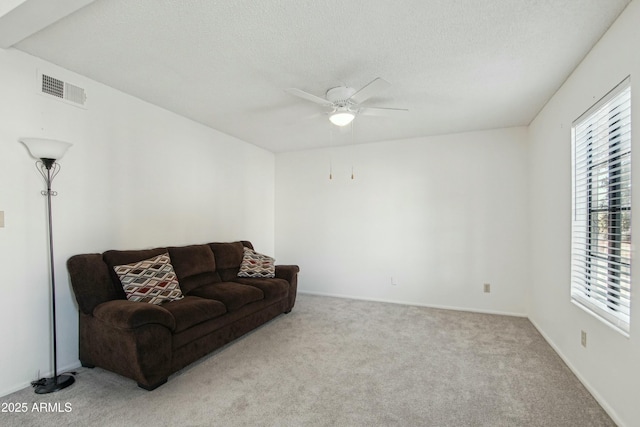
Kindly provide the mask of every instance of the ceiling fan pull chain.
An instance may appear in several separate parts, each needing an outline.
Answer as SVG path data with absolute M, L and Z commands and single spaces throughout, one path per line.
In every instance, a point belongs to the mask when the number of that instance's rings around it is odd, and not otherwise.
M 332 128 L 329 124 L 330 141 L 329 158 L 330 156 L 329 163 L 330 163 L 329 168 L 330 169 L 329 174 L 329 180 L 333 180 L 332 171 L 332 163 L 333 143 L 333 135 Z
M 355 123 L 351 122 L 351 153 L 352 161 L 351 176 L 351 180 L 354 180 L 354 175 L 353 156 L 353 148 L 355 140 L 354 135 L 354 124 Z

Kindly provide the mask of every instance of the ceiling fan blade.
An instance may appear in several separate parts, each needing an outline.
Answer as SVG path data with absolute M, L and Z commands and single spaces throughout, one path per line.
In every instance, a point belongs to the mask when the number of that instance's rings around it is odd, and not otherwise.
M 293 95 L 312 102 L 325 106 L 332 106 L 332 103 L 326 99 L 317 96 L 303 91 L 299 89 L 293 88 L 288 88 L 284 90 Z
M 394 116 L 397 114 L 406 112 L 410 111 L 408 109 L 394 108 L 369 107 L 368 107 L 361 107 L 358 111 L 358 115 L 377 116 Z
M 378 93 L 383 91 L 389 88 L 391 84 L 385 80 L 381 78 L 377 78 L 366 85 L 353 95 L 349 99 L 355 103 L 355 104 L 359 104 Z

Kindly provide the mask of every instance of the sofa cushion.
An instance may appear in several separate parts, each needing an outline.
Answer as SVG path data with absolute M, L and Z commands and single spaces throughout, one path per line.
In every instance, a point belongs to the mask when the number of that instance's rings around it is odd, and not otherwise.
M 275 277 L 275 259 L 273 258 L 256 252 L 250 248 L 244 247 L 243 250 L 243 258 L 238 273 L 238 277 L 250 277 L 271 278 Z
M 214 255 L 210 246 L 206 245 L 194 245 L 179 247 L 170 247 L 168 250 L 182 290 L 185 294 L 198 287 L 207 284 L 222 281 L 216 271 L 216 263 Z
M 167 248 L 162 247 L 158 248 L 139 250 L 109 250 L 103 253 L 103 260 L 112 268 L 116 265 L 128 264 L 150 258 L 168 252 Z
M 223 281 L 233 281 L 237 276 L 243 257 L 243 248 L 248 247 L 254 249 L 251 243 L 247 241 L 237 241 L 239 242 L 225 243 L 210 243 L 209 245 L 212 249 L 216 260 L 217 271 Z
M 172 314 L 175 320 L 175 333 L 180 332 L 200 323 L 216 318 L 226 313 L 226 306 L 220 301 L 192 296 L 187 296 L 182 299 L 165 303 L 161 306 Z
M 277 278 L 238 278 L 234 280 L 239 283 L 255 287 L 263 291 L 265 299 L 279 299 L 287 297 L 289 293 L 289 284 L 286 280 Z
M 230 282 L 219 282 L 199 287 L 191 291 L 189 295 L 217 300 L 223 303 L 226 307 L 228 311 L 233 311 L 247 304 L 264 299 L 264 293 L 259 289 L 255 287 L 238 283 Z
M 110 326 L 123 329 L 135 329 L 146 325 L 157 324 L 165 326 L 174 332 L 176 326 L 175 321 L 171 313 L 164 309 L 163 306 L 151 304 L 141 304 L 130 301 L 118 299 L 107 301 L 96 306 L 92 314 L 97 319 Z
M 215 272 L 216 268 L 216 264 L 213 252 L 208 245 L 190 245 L 179 247 L 169 247 L 168 250 L 177 275 L 179 279 L 208 272 Z
M 216 264 L 218 269 L 239 268 L 243 258 L 243 251 L 244 245 L 238 241 L 239 242 L 225 243 L 213 243 L 209 244 L 215 256 Z
M 167 300 L 177 300 L 183 298 L 181 290 L 170 260 L 169 254 L 166 252 L 154 257 L 134 263 L 114 266 L 114 270 L 119 277 L 128 300 L 136 302 L 146 302 L 154 304 L 160 304 Z

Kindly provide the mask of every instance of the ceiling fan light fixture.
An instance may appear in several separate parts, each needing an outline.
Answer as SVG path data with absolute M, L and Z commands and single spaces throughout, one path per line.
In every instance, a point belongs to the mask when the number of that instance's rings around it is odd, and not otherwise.
M 329 119 L 334 125 L 341 126 L 345 126 L 352 122 L 355 117 L 355 113 L 346 109 L 340 110 L 340 109 L 330 114 Z

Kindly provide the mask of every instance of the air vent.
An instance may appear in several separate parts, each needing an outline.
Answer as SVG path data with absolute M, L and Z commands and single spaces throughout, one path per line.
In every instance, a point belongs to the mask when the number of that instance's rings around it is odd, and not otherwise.
M 42 75 L 42 92 L 51 95 L 61 98 L 64 98 L 64 82 L 55 78 L 46 75 Z
M 39 73 L 39 77 L 40 93 L 52 96 L 67 103 L 84 108 L 87 97 L 84 89 L 80 87 L 43 73 Z

